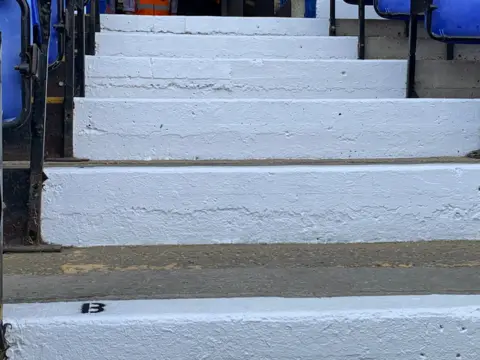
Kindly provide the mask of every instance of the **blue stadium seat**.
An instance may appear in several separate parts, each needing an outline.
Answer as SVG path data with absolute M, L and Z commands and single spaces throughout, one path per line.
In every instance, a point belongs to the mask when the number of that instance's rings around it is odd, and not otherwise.
M 33 29 L 35 25 L 39 25 L 39 20 L 38 9 L 32 6 L 31 0 L 0 0 L 0 29 L 3 38 L 2 61 L 2 90 L 3 111 L 2 122 L 4 125 L 9 123 L 14 124 L 21 122 L 29 117 L 31 109 L 31 80 L 21 74 L 15 67 L 26 61 L 25 57 L 29 50 L 29 46 L 33 43 Z
M 480 44 L 480 0 L 430 0 L 430 5 L 427 15 L 427 19 L 426 23 L 427 29 L 431 37 L 437 40 L 449 43 Z
M 374 8 L 378 15 L 384 18 L 396 20 L 401 20 L 408 21 L 410 14 L 410 8 L 411 0 L 374 0 Z M 418 19 L 423 21 L 423 15 Z

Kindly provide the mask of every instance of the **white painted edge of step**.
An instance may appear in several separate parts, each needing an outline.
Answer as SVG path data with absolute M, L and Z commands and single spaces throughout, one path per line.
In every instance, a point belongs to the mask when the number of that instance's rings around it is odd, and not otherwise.
M 141 166 L 57 167 L 44 169 L 48 179 L 44 185 L 42 220 L 42 238 L 48 242 L 68 246 L 149 245 L 239 244 L 302 243 L 360 243 L 444 240 L 480 240 L 480 208 L 479 195 L 480 163 L 467 164 L 413 164 L 293 166 L 195 166 L 175 167 Z
M 290 36 L 321 36 L 328 35 L 328 21 L 324 19 L 284 18 L 234 17 L 185 16 L 147 16 L 113 15 L 105 14 L 101 16 L 101 22 L 102 32 L 133 32 L 157 34 L 165 33 L 178 34 L 217 35 L 245 35 Z
M 327 359 L 331 360 L 358 359 L 402 360 L 409 359 L 424 359 L 447 360 L 455 359 L 476 360 L 480 351 L 480 295 L 428 295 L 421 296 L 348 297 L 340 298 L 252 298 L 164 300 L 102 301 L 5 305 L 6 322 L 13 324 L 7 334 L 11 347 L 8 352 L 16 360 L 131 360 L 167 359 L 172 360 L 199 359 Z

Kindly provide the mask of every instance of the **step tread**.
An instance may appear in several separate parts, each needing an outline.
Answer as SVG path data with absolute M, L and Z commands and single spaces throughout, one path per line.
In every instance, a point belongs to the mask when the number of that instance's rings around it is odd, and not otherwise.
M 62 167 L 101 167 L 106 166 L 145 167 L 178 167 L 201 166 L 273 166 L 296 166 L 300 165 L 311 166 L 352 165 L 389 165 L 396 164 L 400 165 L 431 164 L 459 164 L 480 163 L 480 159 L 476 159 L 467 157 L 430 157 L 426 158 L 394 158 L 372 159 L 273 159 L 251 160 L 117 160 L 87 161 L 83 160 L 66 162 L 53 160 L 45 162 L 45 168 Z M 25 161 L 4 161 L 3 164 L 4 169 L 25 169 L 29 167 L 29 162 Z
M 191 40 L 196 39 L 204 39 L 208 41 L 211 41 L 215 39 L 220 39 L 232 41 L 245 40 L 251 40 L 256 39 L 262 42 L 272 40 L 270 41 L 279 42 L 291 40 L 297 42 L 310 41 L 322 41 L 335 43 L 348 42 L 352 40 L 357 40 L 357 37 L 353 36 L 345 36 L 335 37 L 324 35 L 288 36 L 290 35 L 280 36 L 276 36 L 270 35 L 254 37 L 247 35 L 239 35 L 234 37 L 232 36 L 221 34 L 212 35 L 194 34 L 178 34 L 162 33 L 150 34 L 130 32 L 101 32 L 96 35 L 99 39 L 103 38 L 110 39 L 113 37 L 120 38 L 138 38 L 147 39 L 150 41 L 165 39 L 175 39 L 179 42 L 179 39 Z
M 477 276 L 480 269 L 480 242 L 440 242 L 395 244 L 313 245 L 245 245 L 102 247 L 65 249 L 60 253 L 6 254 L 5 265 L 6 276 L 5 295 L 7 302 L 57 301 L 91 299 L 185 298 L 276 296 L 300 297 L 404 294 L 461 293 L 480 293 L 480 281 Z

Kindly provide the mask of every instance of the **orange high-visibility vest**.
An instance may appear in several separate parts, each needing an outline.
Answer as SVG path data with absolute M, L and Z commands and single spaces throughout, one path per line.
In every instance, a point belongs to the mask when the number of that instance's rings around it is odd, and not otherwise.
M 169 15 L 170 11 L 170 0 L 137 0 L 136 11 L 135 13 L 138 15 Z

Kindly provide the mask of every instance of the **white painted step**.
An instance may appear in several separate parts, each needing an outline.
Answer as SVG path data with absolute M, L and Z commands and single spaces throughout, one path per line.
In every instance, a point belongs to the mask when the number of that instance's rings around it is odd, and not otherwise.
M 97 99 L 77 98 L 75 102 L 74 131 L 74 153 L 76 157 L 95 160 L 210 159 L 254 159 L 281 158 L 285 159 L 394 158 L 448 156 L 461 156 L 480 147 L 478 110 L 480 106 L 480 100 L 434 99 L 360 100 L 177 100 L 170 99 L 156 100 Z
M 280 36 L 284 35 L 291 36 L 324 36 L 328 35 L 328 21 L 324 19 L 288 18 L 236 17 L 183 16 L 148 16 L 114 15 L 103 14 L 101 17 L 101 28 L 102 32 L 130 32 L 154 34 L 186 34 L 209 35 L 259 35 Z
M 155 57 L 190 58 L 254 58 L 264 59 L 268 58 L 291 59 L 356 59 L 357 38 L 352 37 L 304 36 L 239 36 L 217 35 L 184 35 L 158 34 L 154 35 L 138 33 L 110 33 L 96 33 L 97 56 L 119 56 L 136 57 L 140 56 Z
M 407 61 L 401 60 L 286 60 L 264 59 L 260 60 L 244 59 L 185 59 L 134 57 L 100 56 L 102 57 L 87 57 L 86 97 L 100 98 L 141 98 L 145 99 L 172 98 L 271 98 L 276 99 L 329 98 L 333 99 L 356 98 L 405 98 Z
M 83 302 L 26 304 L 5 305 L 6 322 L 13 323 L 7 332 L 11 347 L 8 354 L 15 360 L 86 360 L 99 359 L 99 353 L 102 360 L 152 360 L 152 354 L 160 354 L 162 359 L 179 360 L 204 358 L 221 359 L 241 359 L 262 360 L 266 358 L 311 360 L 321 358 L 333 360 L 358 359 L 404 360 L 409 359 L 433 359 L 437 360 L 476 359 L 480 350 L 480 295 L 432 295 L 428 296 L 401 296 L 291 299 L 283 298 L 241 298 L 219 299 L 100 301 L 91 300 Z
M 247 243 L 340 243 L 436 240 L 480 240 L 480 212 L 479 191 L 480 163 L 468 164 L 417 164 L 306 166 L 214 166 L 194 167 L 118 166 L 53 167 L 44 169 L 48 178 L 44 186 L 42 217 L 42 236 L 45 241 L 68 246 L 190 244 Z

